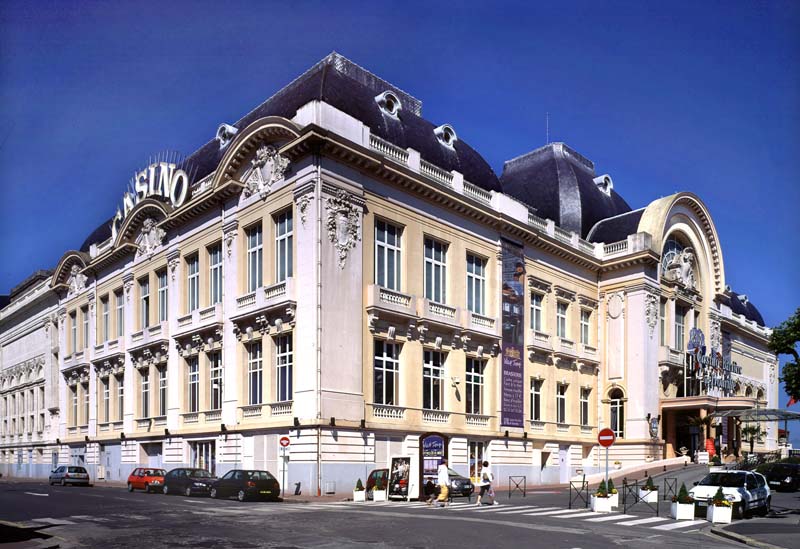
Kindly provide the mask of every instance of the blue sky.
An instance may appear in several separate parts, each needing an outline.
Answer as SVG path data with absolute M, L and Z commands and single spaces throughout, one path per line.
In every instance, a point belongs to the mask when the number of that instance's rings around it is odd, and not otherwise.
M 0 293 L 5 293 L 37 268 L 52 268 L 65 250 L 78 248 L 93 228 L 112 215 L 131 174 L 157 152 L 169 149 L 188 154 L 212 138 L 220 122 L 233 122 L 333 49 L 423 100 L 425 118 L 437 123 L 449 123 L 500 172 L 504 161 L 545 143 L 545 112 L 550 112 L 550 140 L 564 141 L 595 162 L 598 172 L 612 174 L 616 188 L 634 209 L 678 190 L 695 191 L 709 207 L 721 239 L 727 278 L 734 289 L 749 296 L 772 326 L 800 307 L 798 243 L 800 192 L 796 163 L 800 155 L 800 5 L 796 2 L 565 2 L 541 4 L 532 2 L 280 2 L 6 2 L 0 3 L 0 181 Z

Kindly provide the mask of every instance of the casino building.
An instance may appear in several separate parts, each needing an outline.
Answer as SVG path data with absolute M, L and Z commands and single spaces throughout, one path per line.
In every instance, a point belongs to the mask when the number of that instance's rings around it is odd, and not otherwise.
M 529 484 L 557 482 L 601 468 L 597 429 L 610 426 L 618 435 L 610 457 L 624 466 L 676 457 L 706 447 L 698 419 L 716 411 L 777 406 L 777 359 L 766 348 L 769 331 L 754 304 L 727 285 L 721 244 L 708 208 L 692 192 L 681 192 L 632 210 L 610 177 L 564 143 L 550 143 L 506 162 L 500 177 L 452 126 L 424 119 L 421 101 L 333 52 L 235 123 L 222 123 L 213 139 L 186 158 L 161 157 L 134 176 L 118 205 L 109 204 L 109 218 L 49 271 L 40 271 L 13 289 L 0 313 L 0 473 L 12 476 L 45 476 L 54 464 L 85 464 L 96 479 L 120 480 L 137 466 L 206 466 L 218 475 L 235 467 L 266 468 L 306 493 L 347 492 L 373 468 L 387 467 L 392 456 L 407 456 L 425 465 L 443 453 L 455 469 L 469 474 L 476 459 L 490 459 L 503 484 L 508 475 L 525 475 Z M 739 425 L 728 419 L 708 427 L 720 453 L 738 453 L 743 447 Z M 777 426 L 769 423 L 755 450 L 776 448 Z M 284 460 L 278 440 L 291 439 Z

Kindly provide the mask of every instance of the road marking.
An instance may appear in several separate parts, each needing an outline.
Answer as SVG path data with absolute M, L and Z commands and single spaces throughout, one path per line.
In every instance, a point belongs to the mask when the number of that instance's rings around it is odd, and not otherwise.
M 630 526 L 646 524 L 657 522 L 662 522 L 670 519 L 663 517 L 647 517 L 649 518 L 644 518 L 636 520 L 632 520 L 618 523 L 616 525 Z
M 528 506 L 515 506 L 511 508 L 507 507 L 509 506 L 496 505 L 494 506 L 490 506 L 486 508 L 481 508 L 475 509 L 475 512 L 481 512 L 479 513 L 490 512 L 494 512 L 507 511 L 511 509 L 517 509 L 521 510 L 525 508 L 530 509 L 534 509 L 539 507 L 534 505 Z
M 46 517 L 44 518 L 32 519 L 32 522 L 37 522 L 54 525 L 72 525 L 77 523 L 68 520 Z
M 45 493 L 23 492 L 26 494 L 34 496 L 44 497 L 48 497 L 50 495 L 46 493 Z
M 651 527 L 654 529 L 663 530 L 672 530 L 702 524 L 704 524 L 708 521 L 702 520 L 695 520 L 691 521 L 680 521 L 673 523 L 656 526 Z
M 562 515 L 554 515 L 553 518 L 576 518 L 593 517 L 601 515 L 601 513 L 590 511 L 586 511 L 578 514 L 571 514 L 573 513 Z
M 583 520 L 594 522 L 602 522 L 614 520 L 618 520 L 630 518 L 635 518 L 635 515 L 621 514 L 609 514 L 611 515 L 594 518 L 586 519 Z
M 531 513 L 527 513 L 527 516 L 535 516 L 558 515 L 567 516 L 577 514 L 582 514 L 584 510 L 567 510 L 563 509 L 551 510 L 546 510 L 538 511 Z

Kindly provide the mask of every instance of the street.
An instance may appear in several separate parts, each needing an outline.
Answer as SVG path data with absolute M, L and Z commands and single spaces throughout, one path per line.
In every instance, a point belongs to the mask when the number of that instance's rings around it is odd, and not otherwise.
M 677 522 L 667 518 L 669 504 L 661 503 L 659 517 L 634 511 L 609 515 L 597 515 L 582 507 L 569 510 L 567 492 L 562 490 L 535 492 L 511 499 L 499 494 L 500 505 L 479 507 L 457 498 L 449 508 L 429 508 L 423 503 L 378 502 L 358 503 L 338 501 L 304 503 L 287 501 L 279 503 L 225 501 L 137 492 L 129 493 L 122 488 L 102 487 L 51 487 L 41 482 L 3 482 L 0 486 L 0 520 L 52 536 L 49 541 L 61 547 L 269 547 L 273 548 L 346 547 L 416 548 L 423 547 L 518 547 L 522 543 L 551 548 L 666 547 L 701 545 L 705 547 L 736 547 L 740 544 L 709 535 L 709 523 L 704 520 Z

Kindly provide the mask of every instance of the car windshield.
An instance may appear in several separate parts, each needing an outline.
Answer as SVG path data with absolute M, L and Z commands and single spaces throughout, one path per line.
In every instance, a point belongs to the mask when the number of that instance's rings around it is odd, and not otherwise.
M 146 470 L 145 472 L 145 476 L 164 476 L 165 472 L 163 469 L 152 469 L 150 470 Z
M 796 467 L 789 464 L 779 464 L 781 465 L 776 465 L 768 472 L 773 473 L 779 475 L 792 475 L 796 473 L 797 469 Z
M 254 480 L 273 480 L 274 478 L 269 472 L 265 471 L 247 471 L 246 473 L 249 479 Z
M 211 474 L 207 471 L 203 469 L 194 469 L 189 471 L 189 476 L 197 478 L 211 478 Z
M 461 477 L 462 475 L 450 468 L 448 468 L 448 475 L 451 477 Z
M 745 482 L 745 475 L 733 473 L 709 473 L 703 480 L 699 482 L 699 486 L 710 486 L 733 487 L 743 487 Z
M 68 472 L 73 473 L 86 473 L 86 472 L 85 468 L 81 467 L 69 467 L 69 468 Z

